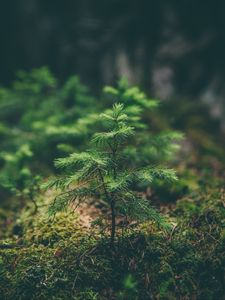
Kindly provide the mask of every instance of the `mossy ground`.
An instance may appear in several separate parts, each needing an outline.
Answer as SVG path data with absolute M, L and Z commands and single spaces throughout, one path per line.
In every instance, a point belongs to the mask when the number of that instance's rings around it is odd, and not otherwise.
M 164 232 L 151 223 L 146 223 L 132 230 L 128 230 L 119 236 L 113 249 L 107 236 L 101 236 L 95 228 L 85 228 L 79 220 L 79 215 L 71 210 L 60 214 L 53 220 L 49 219 L 45 213 L 45 207 L 43 202 L 38 214 L 34 219 L 32 208 L 23 210 L 15 225 L 9 229 L 9 235 L 2 245 L 9 247 L 0 251 L 0 289 L 1 299 L 205 299 L 224 299 L 225 293 L 225 280 L 224 276 L 225 264 L 225 202 L 224 189 L 219 185 L 212 187 L 204 187 L 184 196 L 169 210 L 168 219 L 172 226 L 168 232 Z M 17 231 L 15 235 L 15 226 L 17 226 Z

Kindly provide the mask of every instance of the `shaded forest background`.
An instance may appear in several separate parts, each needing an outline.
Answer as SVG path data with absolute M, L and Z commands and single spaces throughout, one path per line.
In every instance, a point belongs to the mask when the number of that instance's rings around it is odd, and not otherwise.
M 225 300 L 225 137 L 225 2 L 204 0 L 65 0 L 16 0 L 1 2 L 0 15 L 0 141 L 0 299 L 45 299 L 108 300 L 168 299 Z M 120 103 L 109 110 L 115 102 Z
M 29 70 L 47 64 L 61 81 L 75 73 L 79 75 L 83 81 L 96 92 L 105 84 L 112 84 L 120 75 L 126 75 L 131 83 L 138 83 L 154 96 L 162 99 L 181 98 L 187 101 L 201 100 L 210 106 L 211 113 L 222 120 L 225 119 L 224 103 L 225 89 L 224 83 L 225 75 L 225 17 L 225 1 L 196 1 L 192 0 L 170 1 L 160 0 L 156 1 L 142 0 L 97 0 L 69 1 L 31 0 L 15 0 L 2 3 L 0 13 L 1 44 L 0 51 L 0 84 L 9 84 L 15 77 L 15 72 L 19 69 Z M 225 128 L 223 120 L 220 127 Z

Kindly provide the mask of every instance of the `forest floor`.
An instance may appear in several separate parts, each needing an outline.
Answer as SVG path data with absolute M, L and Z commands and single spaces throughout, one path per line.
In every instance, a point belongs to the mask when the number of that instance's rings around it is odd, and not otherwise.
M 38 214 L 34 216 L 32 204 L 21 210 L 20 214 L 5 217 L 5 222 L 0 224 L 4 233 L 2 244 L 15 246 L 0 250 L 0 290 L 5 299 L 108 299 L 146 300 L 151 299 L 225 299 L 224 281 L 225 259 L 225 191 L 222 177 L 215 177 L 208 181 L 208 175 L 200 178 L 199 186 L 182 194 L 184 186 L 169 189 L 171 198 L 178 197 L 177 201 L 166 204 L 162 187 L 150 194 L 155 200 L 160 210 L 168 219 L 172 228 L 167 232 L 160 229 L 151 222 L 147 222 L 136 227 L 127 230 L 118 236 L 114 248 L 111 247 L 107 233 L 102 233 L 92 224 L 102 213 L 102 203 L 80 206 L 76 210 L 72 207 L 66 212 L 59 213 L 54 219 L 49 219 L 46 215 L 46 205 L 55 195 L 50 193 L 42 195 Z

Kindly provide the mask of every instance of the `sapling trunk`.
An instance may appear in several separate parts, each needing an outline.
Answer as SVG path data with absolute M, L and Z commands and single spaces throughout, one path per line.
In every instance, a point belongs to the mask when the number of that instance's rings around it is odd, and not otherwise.
M 111 242 L 113 246 L 114 244 L 115 238 L 116 224 L 115 220 L 116 216 L 115 211 L 115 200 L 113 199 L 109 199 L 111 198 L 107 190 L 104 180 L 104 178 L 100 169 L 99 168 L 98 172 L 100 180 L 102 183 L 105 196 L 108 201 L 110 201 L 111 211 Z
M 34 191 L 30 191 L 29 195 L 30 199 L 34 206 L 34 210 L 33 213 L 34 215 L 37 214 L 38 210 L 38 206 L 35 199 L 33 192 Z
M 115 237 L 116 224 L 115 219 L 116 219 L 115 208 L 115 202 L 113 199 L 111 202 L 111 241 L 112 245 L 114 245 Z
M 38 207 L 35 199 L 31 198 L 31 200 L 34 206 L 34 212 L 32 213 L 36 214 L 38 211 Z

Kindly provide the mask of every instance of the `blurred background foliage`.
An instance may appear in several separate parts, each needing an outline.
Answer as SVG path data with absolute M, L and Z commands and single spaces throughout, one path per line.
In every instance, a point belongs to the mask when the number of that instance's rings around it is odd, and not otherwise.
M 13 7 L 11 2 L 3 2 L 0 13 L 1 46 L 0 53 L 0 83 L 9 84 L 14 78 L 15 72 L 19 69 L 29 70 L 47 64 L 60 81 L 75 73 L 79 75 L 84 83 L 97 92 L 105 84 L 112 84 L 118 77 L 126 75 L 131 83 L 138 83 L 147 91 L 151 92 L 153 96 L 165 99 L 185 99 L 185 102 L 194 101 L 194 103 L 202 101 L 209 105 L 211 114 L 224 120 L 224 96 L 225 59 L 223 55 L 225 51 L 224 20 L 225 5 L 223 1 L 197 1 L 192 0 L 170 1 L 160 0 L 156 1 L 142 0 L 110 0 L 106 1 L 98 0 L 69 1 L 29 0 L 14 0 Z M 220 124 L 224 129 L 224 121 Z

